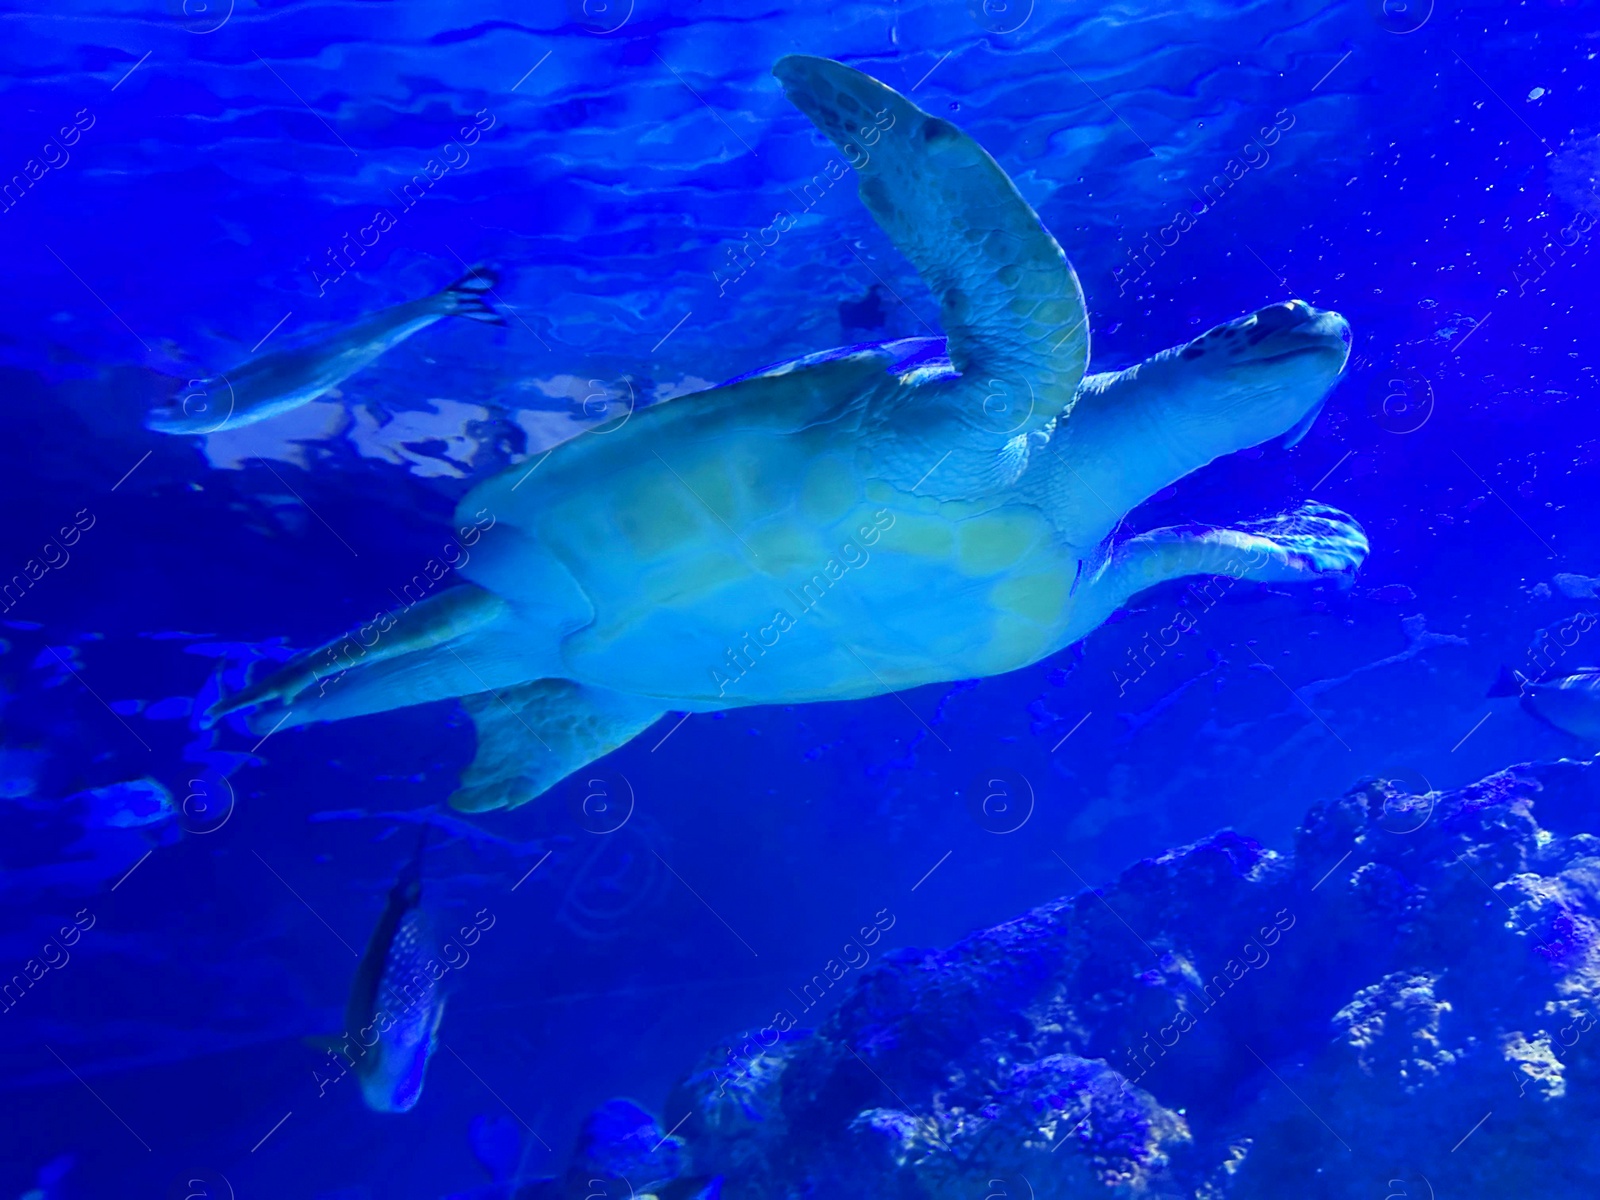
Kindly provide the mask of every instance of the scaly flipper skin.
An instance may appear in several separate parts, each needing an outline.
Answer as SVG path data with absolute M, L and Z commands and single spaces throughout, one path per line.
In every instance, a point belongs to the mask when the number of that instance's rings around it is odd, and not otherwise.
M 208 724 L 249 706 L 274 705 L 287 709 L 285 720 L 292 725 L 351 716 L 434 699 L 451 698 L 477 689 L 469 667 L 429 673 L 442 676 L 429 688 L 409 694 L 397 687 L 373 696 L 380 663 L 389 666 L 382 676 L 392 679 L 397 669 L 424 659 L 448 668 L 449 660 L 435 652 L 504 616 L 508 607 L 503 599 L 476 586 L 455 587 L 421 601 L 399 616 L 384 612 L 371 623 L 319 647 L 301 653 L 232 696 L 220 698 L 205 713 Z M 254 715 L 251 724 L 276 728 L 277 707 Z M 338 687 L 347 673 L 354 674 L 351 683 Z
M 1059 245 L 993 158 L 954 124 L 930 115 L 870 76 L 827 59 L 788 55 L 773 68 L 790 101 L 839 147 L 859 175 L 859 198 L 897 248 L 913 263 L 940 303 L 950 360 L 963 381 L 941 389 L 948 416 L 995 447 L 992 438 L 1037 432 L 1069 407 L 1088 361 L 1089 335 L 1083 289 Z
M 658 703 L 583 686 L 563 679 L 545 679 L 510 689 L 466 697 L 463 702 L 477 729 L 478 751 L 449 802 L 459 810 L 472 812 L 516 807 L 533 799 L 571 773 L 628 742 L 663 715 Z
M 1327 579 L 1348 587 L 1370 550 L 1364 531 L 1352 517 L 1330 506 L 1307 502 L 1294 512 L 1232 528 L 1194 525 L 1156 529 L 1132 538 L 1115 547 L 1103 568 L 1087 587 L 1081 619 L 1096 627 L 1137 593 L 1167 581 L 1194 576 L 1217 576 L 1261 582 L 1314 582 Z

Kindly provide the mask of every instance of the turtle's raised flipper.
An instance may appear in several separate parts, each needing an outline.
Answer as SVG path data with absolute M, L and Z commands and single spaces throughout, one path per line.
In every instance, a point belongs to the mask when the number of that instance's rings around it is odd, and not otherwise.
M 1172 579 L 1205 575 L 1260 582 L 1312 582 L 1330 578 L 1347 587 L 1370 549 L 1363 529 L 1353 518 L 1332 507 L 1309 502 L 1293 512 L 1230 529 L 1195 525 L 1160 529 L 1137 536 L 1117 546 L 1087 592 L 1074 622 L 1098 614 L 1097 624 L 1138 592 Z
M 275 729 L 280 707 L 291 709 L 290 724 L 336 719 L 459 695 L 464 691 L 482 690 L 469 664 L 449 652 L 449 645 L 490 626 L 509 610 L 505 600 L 472 584 L 451 588 L 399 612 L 385 611 L 360 628 L 294 658 L 236 694 L 218 700 L 205 714 L 211 723 L 228 714 L 252 706 L 275 705 L 251 720 Z M 423 677 L 431 674 L 444 677 L 431 684 Z M 432 670 L 418 670 L 426 659 Z M 397 681 L 406 675 L 414 677 L 406 684 Z
M 658 702 L 589 687 L 564 679 L 547 679 L 462 698 L 477 728 L 477 756 L 463 774 L 461 788 L 451 796 L 451 805 L 464 811 L 512 808 L 527 803 L 573 772 L 626 743 L 663 714 Z M 605 822 L 614 805 L 617 821 L 624 819 L 631 798 L 614 795 L 608 785 L 599 819 Z
M 950 122 L 929 115 L 879 81 L 829 59 L 787 55 L 773 69 L 788 98 L 839 148 L 860 176 L 859 195 L 870 213 L 939 299 L 952 365 L 981 388 L 965 407 L 967 420 L 979 429 L 1012 435 L 1041 429 L 1070 405 L 1088 360 L 1089 333 L 1082 289 L 1061 248 L 994 158 Z

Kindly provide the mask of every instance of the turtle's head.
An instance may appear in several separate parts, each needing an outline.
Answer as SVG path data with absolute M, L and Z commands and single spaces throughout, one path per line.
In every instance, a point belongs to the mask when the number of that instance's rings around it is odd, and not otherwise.
M 1336 312 L 1316 310 L 1299 299 L 1270 306 L 1216 327 L 1182 347 L 1164 353 L 1161 373 L 1167 375 L 1179 422 L 1200 422 L 1212 428 L 1214 453 L 1228 453 L 1287 435 L 1291 445 L 1307 431 L 1341 372 L 1349 355 L 1350 335 L 1348 323 Z
M 1281 437 L 1290 445 L 1310 428 L 1349 355 L 1349 327 L 1340 314 L 1316 310 L 1299 300 L 1273 305 L 1217 327 L 1184 345 L 1165 350 L 1129 370 L 1086 376 L 1062 429 L 1062 453 L 1074 456 L 1069 477 L 1062 485 L 1080 511 L 1120 515 L 1216 458 Z M 1081 486 L 1088 496 L 1077 497 L 1074 489 Z

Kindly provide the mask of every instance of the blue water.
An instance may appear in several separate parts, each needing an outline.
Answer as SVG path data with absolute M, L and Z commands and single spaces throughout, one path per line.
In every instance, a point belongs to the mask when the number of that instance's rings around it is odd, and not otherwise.
M 1501 662 L 1523 662 L 1535 632 L 1575 614 L 1600 563 L 1595 312 L 1600 6 L 1588 3 L 1232 3 L 973 6 L 952 2 L 777 7 L 584 0 L 562 5 L 187 0 L 160 5 L 64 3 L 5 13 L 0 176 L 17 178 L 1 213 L 0 367 L 5 419 L 0 576 L 46 562 L 4 614 L 0 767 L 0 950 L 9 976 L 77 914 L 92 925 L 0 1020 L 0 1196 L 432 1197 L 484 1187 L 473 1122 L 515 1120 L 525 1174 L 560 1174 L 582 1118 L 610 1097 L 631 1096 L 671 1126 L 667 1091 L 707 1050 L 760 1023 L 876 912 L 896 918 L 883 946 L 939 946 L 1228 825 L 1281 848 L 1311 803 L 1377 773 L 1425 790 L 1456 787 L 1511 763 L 1578 752 L 1574 739 L 1483 697 Z M 1129 667 L 1172 621 L 1177 589 L 1148 593 L 1078 647 L 1012 675 L 845 703 L 667 718 L 602 764 L 633 790 L 625 823 L 603 834 L 571 782 L 523 809 L 456 819 L 427 857 L 427 899 L 447 929 L 487 908 L 496 920 L 457 969 L 423 1100 L 410 1114 L 370 1113 L 348 1083 L 319 1097 L 307 1037 L 338 1032 L 358 954 L 425 817 L 443 814 L 474 744 L 460 707 L 443 703 L 259 738 L 197 716 L 250 665 L 360 624 L 443 545 L 453 506 L 475 481 L 544 453 L 581 417 L 658 402 L 804 352 L 936 329 L 939 308 L 842 180 L 753 262 L 739 258 L 832 155 L 768 74 L 776 58 L 800 51 L 856 65 L 969 132 L 1001 163 L 1071 257 L 1088 298 L 1096 368 L 1120 368 L 1239 314 L 1294 296 L 1345 314 L 1355 334 L 1351 364 L 1309 437 L 1224 458 L 1134 513 L 1137 527 L 1250 519 L 1315 498 L 1357 516 L 1373 551 L 1350 592 L 1241 587 L 1168 651 Z M 436 290 L 479 261 L 499 264 L 508 326 L 441 322 L 302 410 L 212 438 L 164 437 L 141 427 L 165 377 L 203 378 L 266 348 Z M 971 781 L 999 771 L 1033 796 L 1021 827 L 1001 834 L 968 810 Z M 1140 270 L 1130 252 L 1182 213 L 1193 226 Z

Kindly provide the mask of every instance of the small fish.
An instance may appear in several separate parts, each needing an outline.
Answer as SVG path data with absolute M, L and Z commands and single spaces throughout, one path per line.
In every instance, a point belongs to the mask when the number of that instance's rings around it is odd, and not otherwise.
M 192 382 L 169 405 L 151 410 L 146 419 L 146 427 L 160 433 L 203 435 L 239 428 L 293 410 L 321 396 L 407 338 L 449 315 L 504 326 L 506 320 L 482 298 L 500 282 L 496 271 L 480 265 L 433 296 L 389 307 L 299 347 L 270 352 L 250 359 L 225 374 Z
M 1538 682 L 1508 667 L 1503 667 L 1488 694 L 1491 698 L 1515 696 L 1520 698 L 1521 708 L 1537 719 L 1561 731 L 1592 742 L 1600 742 L 1600 668 L 1583 668 L 1566 676 Z
M 424 967 L 430 958 L 430 924 L 420 907 L 423 851 L 428 830 L 425 825 L 413 860 L 401 871 L 358 965 L 346 1011 L 346 1037 L 324 1045 L 339 1045 L 360 1083 L 366 1106 L 377 1112 L 405 1112 L 414 1107 L 421 1095 L 428 1060 L 436 1049 L 445 1000 L 434 974 Z

